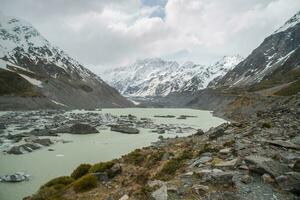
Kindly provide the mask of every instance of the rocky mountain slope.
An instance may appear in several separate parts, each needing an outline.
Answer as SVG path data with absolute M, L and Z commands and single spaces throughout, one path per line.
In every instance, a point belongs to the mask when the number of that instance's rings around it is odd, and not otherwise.
M 285 200 L 294 200 L 299 199 L 300 189 L 300 153 L 299 120 L 299 95 L 291 98 L 286 97 L 278 101 L 276 105 L 268 107 L 263 111 L 257 113 L 238 122 L 223 124 L 206 132 L 199 130 L 192 136 L 172 139 L 162 139 L 151 146 L 136 150 L 118 159 L 107 162 L 101 162 L 93 165 L 83 164 L 76 168 L 70 176 L 64 176 L 53 179 L 41 186 L 38 192 L 31 197 L 25 198 L 29 200 L 65 199 L 94 199 L 105 200 L 109 199 L 124 200 L 139 200 L 143 199 L 156 200 L 165 200 L 169 199 L 176 200 L 203 199 L 208 200 L 248 200 L 253 199 L 268 200 L 272 199 Z
M 233 70 L 228 73 L 218 82 L 217 86 L 221 87 L 225 86 L 230 87 L 240 87 L 252 85 L 261 85 L 258 89 L 273 86 L 282 83 L 287 83 L 293 81 L 299 77 L 299 73 L 300 37 L 300 12 L 299 12 L 289 20 L 278 30 L 264 40 L 262 44 L 251 53 L 246 59 L 236 66 Z
M 192 136 L 182 138 L 166 139 L 162 137 L 160 141 L 151 146 L 136 150 L 129 154 L 109 162 L 86 166 L 80 166 L 69 176 L 56 178 L 43 185 L 36 194 L 27 198 L 32 200 L 53 198 L 74 199 L 131 199 L 135 200 L 144 199 L 153 199 L 157 200 L 166 199 L 244 200 L 255 199 L 267 200 L 271 199 L 286 200 L 295 200 L 300 198 L 300 139 L 299 135 L 300 119 L 299 66 L 299 13 L 268 38 L 245 60 L 221 79 L 214 82 L 210 88 L 197 92 L 196 97 L 187 105 L 215 110 L 222 110 L 230 119 L 232 123 L 223 124 L 206 132 L 199 130 Z M 74 178 L 74 174 L 80 174 L 80 176 Z M 103 174 L 107 178 L 103 180 Z M 189 96 L 188 92 L 185 97 Z
M 0 100 L 1 109 L 28 109 L 61 107 L 66 108 L 84 108 L 107 107 L 122 107 L 131 105 L 132 104 L 128 101 L 96 75 L 72 58 L 59 48 L 55 47 L 48 41 L 30 24 L 22 20 L 11 17 L 0 15 L 0 79 L 1 83 L 0 90 L 1 95 Z
M 120 91 L 124 95 L 135 97 L 146 97 L 161 96 L 163 97 L 175 92 L 194 92 L 206 88 L 211 81 L 218 79 L 221 77 L 238 64 L 242 60 L 242 56 L 226 56 L 216 63 L 210 66 L 198 65 L 191 62 L 187 62 L 180 66 L 177 62 L 171 61 L 165 61 L 160 58 L 140 60 L 129 66 L 110 70 L 103 73 L 103 76 L 108 83 Z

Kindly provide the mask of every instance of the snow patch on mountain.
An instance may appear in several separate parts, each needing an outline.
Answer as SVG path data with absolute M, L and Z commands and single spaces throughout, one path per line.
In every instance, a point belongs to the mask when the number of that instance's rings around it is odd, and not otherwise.
M 42 82 L 38 80 L 27 76 L 22 74 L 18 74 L 25 79 L 30 83 L 33 85 L 37 86 L 38 87 L 42 87 Z
M 276 33 L 283 32 L 292 27 L 293 27 L 300 22 L 300 12 L 299 12 L 290 19 L 281 27 L 276 31 L 274 32 Z
M 159 58 L 140 60 L 131 65 L 110 70 L 104 72 L 102 75 L 107 82 L 118 90 L 124 95 L 134 97 L 166 96 L 175 92 L 194 92 L 206 88 L 211 81 L 218 77 L 221 77 L 235 66 L 242 60 L 242 56 L 226 56 L 213 65 L 208 66 L 196 64 L 192 62 L 187 62 L 181 65 L 174 61 L 166 61 Z
M 92 78 L 100 83 L 103 81 L 89 70 L 85 68 L 79 63 L 63 51 L 57 47 L 52 46 L 49 41 L 44 38 L 31 24 L 23 20 L 12 17 L 7 16 L 0 14 L 0 58 L 6 61 L 11 64 L 20 65 L 20 59 L 25 58 L 29 58 L 31 63 L 38 65 L 42 63 L 44 65 L 54 65 L 57 67 L 59 67 L 67 73 L 74 74 L 78 74 L 83 82 Z M 57 74 L 48 74 L 54 78 L 57 78 Z

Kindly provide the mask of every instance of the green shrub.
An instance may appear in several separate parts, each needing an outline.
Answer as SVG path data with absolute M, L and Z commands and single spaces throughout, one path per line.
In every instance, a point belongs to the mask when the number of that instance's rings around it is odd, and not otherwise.
M 191 159 L 192 157 L 192 153 L 190 149 L 184 151 L 177 157 L 172 159 L 166 163 L 160 171 L 156 174 L 156 178 L 162 180 L 166 181 L 168 180 L 174 176 L 177 170 L 183 166 L 183 162 L 187 159 Z
M 91 167 L 91 165 L 89 164 L 82 164 L 80 165 L 72 172 L 71 177 L 74 179 L 76 179 L 80 178 L 88 173 Z
M 151 194 L 155 189 L 156 188 L 152 188 L 148 186 L 144 186 L 142 187 L 132 195 L 137 199 L 142 199 L 153 200 L 153 196 L 152 198 Z
M 181 160 L 192 159 L 193 158 L 193 154 L 192 149 L 186 149 L 188 150 L 184 150 L 180 155 L 180 156 L 177 158 Z
M 37 193 L 32 196 L 32 200 L 46 200 L 51 198 L 57 194 L 57 190 L 52 187 L 43 187 L 45 188 L 41 188 Z
M 271 124 L 270 123 L 266 123 L 266 122 L 262 124 L 262 128 L 271 128 Z
M 182 165 L 182 161 L 176 158 L 177 159 L 173 159 L 167 162 L 163 167 L 158 173 L 156 176 L 158 179 L 166 181 L 170 179 Z
M 142 163 L 144 161 L 145 157 L 142 153 L 141 155 L 141 151 L 137 149 L 136 150 L 130 153 L 125 156 L 125 162 L 136 165 L 138 165 Z
M 45 188 L 46 187 L 52 187 L 57 190 L 59 190 L 66 186 L 70 184 L 74 181 L 74 179 L 68 176 L 60 176 L 62 177 L 58 177 L 51 180 L 42 186 L 41 189 Z
M 110 169 L 115 163 L 111 161 L 107 162 L 101 162 L 93 165 L 89 170 L 90 173 L 104 172 Z
M 73 187 L 75 192 L 82 192 L 90 190 L 96 187 L 97 187 L 97 180 L 95 176 L 91 174 L 87 174 L 85 175 L 79 179 L 77 180 L 73 183 Z
M 153 152 L 147 159 L 146 167 L 150 167 L 155 165 L 157 162 L 161 161 L 163 157 L 165 152 L 161 151 L 156 151 L 158 152 Z
M 291 84 L 286 87 L 283 88 L 275 93 L 275 95 L 284 96 L 289 96 L 297 94 L 299 91 L 300 93 L 300 80 L 298 80 Z

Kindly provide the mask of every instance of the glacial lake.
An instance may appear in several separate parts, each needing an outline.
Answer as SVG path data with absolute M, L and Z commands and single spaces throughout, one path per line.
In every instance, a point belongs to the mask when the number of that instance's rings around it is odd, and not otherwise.
M 136 149 L 151 145 L 151 143 L 158 140 L 159 134 L 152 132 L 148 129 L 140 129 L 140 134 L 135 135 L 131 135 L 114 132 L 107 130 L 102 130 L 97 134 L 81 135 L 61 134 L 60 138 L 73 141 L 70 143 L 56 143 L 50 147 L 35 151 L 34 152 L 21 155 L 10 155 L 0 152 L 0 176 L 10 174 L 17 172 L 24 172 L 30 175 L 30 180 L 19 183 L 0 183 L 0 200 L 18 200 L 23 198 L 36 192 L 40 186 L 56 176 L 69 175 L 80 163 L 94 163 L 118 158 Z M 145 117 L 153 119 L 154 123 L 161 124 L 182 124 L 196 128 L 200 128 L 205 131 L 212 127 L 217 126 L 227 121 L 213 116 L 210 111 L 206 111 L 190 109 L 158 108 L 127 108 L 125 109 L 104 109 L 101 111 L 93 111 L 91 112 L 108 113 L 119 116 L 131 114 L 137 116 L 138 118 Z M 191 131 L 190 133 L 163 134 L 164 137 L 175 137 L 176 135 L 180 137 L 186 136 L 196 133 Z M 174 118 L 155 118 L 154 115 L 172 115 L 177 116 Z M 197 117 L 183 119 L 175 119 L 181 115 L 189 115 Z M 55 149 L 53 151 L 48 151 L 49 148 Z M 88 112 L 86 111 L 72 111 L 75 112 Z M 4 112 L 0 112 L 1 116 Z

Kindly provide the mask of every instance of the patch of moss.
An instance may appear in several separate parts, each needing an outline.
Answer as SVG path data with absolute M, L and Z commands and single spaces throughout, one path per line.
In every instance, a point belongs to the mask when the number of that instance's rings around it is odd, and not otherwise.
M 110 169 L 115 163 L 112 161 L 108 161 L 110 162 L 102 162 L 92 165 L 89 170 L 90 173 L 104 172 Z
M 32 200 L 43 200 L 52 199 L 52 197 L 55 198 L 53 197 L 57 195 L 57 190 L 52 187 L 46 187 L 41 189 L 38 192 L 32 196 Z
M 300 93 L 300 80 L 298 80 L 283 88 L 275 93 L 275 95 L 284 96 L 289 96 L 297 94 L 299 91 Z
M 59 190 L 68 185 L 74 182 L 74 179 L 68 176 L 60 176 L 62 177 L 58 177 L 51 180 L 42 186 L 41 189 L 45 188 L 46 187 L 52 187 L 57 190 Z
M 211 152 L 211 153 L 219 151 L 210 143 L 204 143 L 200 145 L 198 149 L 199 149 L 198 151 L 198 155 L 201 155 L 202 153 Z
M 123 158 L 125 158 L 125 162 L 135 165 L 139 165 L 140 164 L 145 160 L 145 156 L 141 153 L 141 150 L 137 149 L 132 152 L 128 154 Z
M 156 164 L 160 161 L 161 161 L 165 153 L 164 151 L 155 151 L 157 152 L 153 152 L 147 159 L 146 163 L 146 167 L 150 167 L 155 165 Z
M 260 82 L 251 87 L 247 90 L 251 92 L 265 89 L 273 87 L 284 83 L 288 83 L 296 80 L 299 79 L 300 75 L 300 69 L 296 69 L 286 72 L 283 71 L 279 69 L 274 71 L 271 75 L 267 76 Z M 279 93 L 278 95 L 280 95 Z
M 82 164 L 80 165 L 72 172 L 71 177 L 74 179 L 78 179 L 87 174 L 89 171 L 91 167 L 91 165 L 89 164 Z
M 135 192 L 134 192 L 133 196 L 137 199 L 141 199 L 154 200 L 154 199 L 151 195 L 151 193 L 157 188 L 151 188 L 151 187 L 146 185 L 146 186 L 141 187 L 140 189 Z
M 174 176 L 178 169 L 179 169 L 183 166 L 184 162 L 186 159 L 190 159 L 192 158 L 192 154 L 191 150 L 185 150 L 177 157 L 172 159 L 166 163 L 164 165 L 162 169 L 157 173 L 155 177 L 160 180 L 167 181 L 171 179 Z
M 73 187 L 75 192 L 83 192 L 88 191 L 96 187 L 97 187 L 97 180 L 95 176 L 91 174 L 87 174 L 85 175 L 79 179 L 77 180 L 73 183 Z
M 266 122 L 262 124 L 261 127 L 264 128 L 271 128 L 272 127 L 270 123 L 269 123 Z
M 223 146 L 226 147 L 231 147 L 235 144 L 235 140 L 226 140 L 228 141 L 224 142 Z
M 140 173 L 135 177 L 135 182 L 140 185 L 144 185 L 148 182 L 149 178 L 149 174 L 146 172 L 144 171 Z
M 213 158 L 213 160 L 211 162 L 211 166 L 213 166 L 213 167 L 218 164 L 222 162 L 223 160 L 219 158 L 215 157 L 217 158 Z

